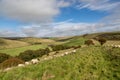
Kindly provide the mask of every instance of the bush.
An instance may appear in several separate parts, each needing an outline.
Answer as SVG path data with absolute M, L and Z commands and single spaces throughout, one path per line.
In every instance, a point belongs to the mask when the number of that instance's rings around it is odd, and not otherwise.
M 50 52 L 49 48 L 46 48 L 46 49 L 32 50 L 28 50 L 23 52 L 19 54 L 18 58 L 19 58 L 25 61 L 28 61 L 34 58 L 41 57 L 44 55 L 48 55 L 49 51 Z
M 89 46 L 90 45 L 94 45 L 93 41 L 91 40 L 87 40 L 86 39 L 85 44 Z
M 8 59 L 1 63 L 0 68 L 6 68 L 14 66 L 17 66 L 19 64 L 23 64 L 25 62 L 23 60 L 16 58 L 12 58 Z
M 102 46 L 107 40 L 104 38 L 99 38 L 98 40 Z
M 62 50 L 70 48 L 69 47 L 62 45 L 53 45 L 55 46 L 51 46 L 51 47 L 53 51 L 57 51 Z
M 26 50 L 28 51 L 25 51 L 19 54 L 18 58 L 19 58 L 25 61 L 28 61 L 34 58 L 36 58 L 37 55 L 35 55 L 35 51 L 31 50 Z
M 3 53 L 0 53 L 0 63 L 1 63 L 6 60 L 10 58 L 11 56 L 7 54 Z

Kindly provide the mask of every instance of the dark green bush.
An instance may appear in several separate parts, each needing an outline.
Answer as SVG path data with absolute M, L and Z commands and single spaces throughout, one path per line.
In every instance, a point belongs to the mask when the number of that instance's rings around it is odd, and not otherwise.
M 11 56 L 7 54 L 3 53 L 0 53 L 0 63 L 1 63 L 6 60 L 10 58 Z
M 5 68 L 9 67 L 16 66 L 19 64 L 23 64 L 25 62 L 23 60 L 16 58 L 11 58 L 6 60 L 0 64 L 0 68 Z
M 25 61 L 28 61 L 34 58 L 41 57 L 44 55 L 48 55 L 49 51 L 50 52 L 49 48 L 46 48 L 46 49 L 32 50 L 28 50 L 23 52 L 19 54 L 18 58 L 19 58 Z
M 64 45 L 53 45 L 55 46 L 51 46 L 51 47 L 53 51 L 57 51 L 62 50 L 70 48 Z
M 91 40 L 87 40 L 86 39 L 85 44 L 89 46 L 90 45 L 94 45 L 93 41 Z
M 107 40 L 104 38 L 99 38 L 98 40 L 102 46 Z
M 31 50 L 26 50 L 28 51 L 25 51 L 21 53 L 20 53 L 18 57 L 23 60 L 26 61 L 28 61 L 34 58 L 36 58 L 37 55 L 35 55 L 35 51 Z

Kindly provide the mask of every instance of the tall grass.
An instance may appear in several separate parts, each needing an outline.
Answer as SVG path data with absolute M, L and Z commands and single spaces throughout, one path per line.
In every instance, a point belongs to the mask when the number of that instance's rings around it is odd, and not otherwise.
M 22 68 L 16 68 L 7 72 L 0 72 L 0 80 L 34 80 L 68 80 L 120 80 L 120 69 L 117 67 L 120 67 L 120 65 L 119 64 L 116 68 L 114 65 L 112 60 L 111 62 L 108 58 L 111 58 L 108 56 L 109 50 L 99 47 L 89 46 L 90 47 L 82 48 L 78 49 L 76 53 L 77 54 L 71 54 L 63 57 L 55 58 L 51 60 L 47 61 L 44 61 L 38 64 L 34 65 L 27 66 Z M 114 53 L 120 52 L 118 49 L 113 51 Z M 118 63 L 117 61 L 114 62 Z M 118 60 L 120 60 L 119 58 Z

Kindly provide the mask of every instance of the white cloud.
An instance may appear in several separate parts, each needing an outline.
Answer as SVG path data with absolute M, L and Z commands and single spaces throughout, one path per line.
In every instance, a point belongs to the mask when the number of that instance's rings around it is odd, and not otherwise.
M 116 7 L 120 5 L 120 2 L 111 2 L 111 0 L 76 0 L 79 4 L 76 6 L 78 9 L 89 8 L 87 9 L 94 10 L 107 11 L 115 9 Z
M 43 37 L 48 37 L 53 36 L 51 37 L 60 36 L 66 36 L 77 35 L 87 33 L 89 32 L 87 31 L 91 32 L 95 30 L 93 29 L 95 25 L 96 24 L 84 23 L 77 23 L 67 22 L 70 20 L 66 21 L 57 23 L 48 24 L 50 25 L 47 24 L 47 26 L 43 24 L 44 25 L 32 25 L 28 27 L 29 26 L 23 26 L 22 31 L 25 35 L 26 33 L 26 36 L 30 36 Z M 89 31 L 88 29 L 89 27 Z
M 72 19 L 65 21 L 56 23 L 54 22 L 49 22 L 52 21 L 53 17 L 60 13 L 59 7 L 60 8 L 70 6 L 71 3 L 67 2 L 66 2 L 63 0 L 57 2 L 57 0 L 29 0 L 3 0 L 1 1 L 0 2 L 0 12 L 3 13 L 9 17 L 12 18 L 27 22 L 40 22 L 40 24 L 36 24 L 25 26 L 21 26 L 21 32 L 19 31 L 20 32 L 10 30 L 4 31 L 5 30 L 0 31 L 0 36 L 27 36 L 44 37 L 48 37 L 53 36 L 51 37 L 58 36 L 67 36 L 78 35 L 88 33 L 100 32 L 107 31 L 120 31 L 120 9 L 119 11 L 120 4 L 119 6 L 120 2 L 117 2 L 111 3 L 110 0 L 76 0 L 81 4 L 76 6 L 80 9 L 85 8 L 87 8 L 91 10 L 110 11 L 108 12 L 111 14 L 103 18 L 100 22 L 96 23 L 85 23 L 87 22 L 81 23 L 74 23 L 73 24 Z M 17 2 L 19 1 L 19 3 Z
M 26 35 L 24 34 L 23 33 L 19 31 L 9 30 L 0 30 L 0 37 L 24 37 Z
M 60 8 L 64 7 L 68 7 L 69 6 L 69 2 L 65 2 L 64 0 L 60 1 L 56 0 L 0 0 L 0 13 L 6 17 L 10 17 L 8 18 L 19 20 L 24 22 L 39 23 L 44 22 L 48 22 L 52 21 L 53 17 L 54 17 L 60 13 Z

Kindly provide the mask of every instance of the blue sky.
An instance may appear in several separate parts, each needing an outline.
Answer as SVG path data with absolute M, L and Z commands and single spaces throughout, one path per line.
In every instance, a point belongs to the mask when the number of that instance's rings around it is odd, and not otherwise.
M 79 35 L 87 33 L 101 32 L 110 31 L 120 31 L 120 0 L 0 0 L 0 36 L 2 37 L 6 37 L 27 36 L 43 37 L 66 36 Z

